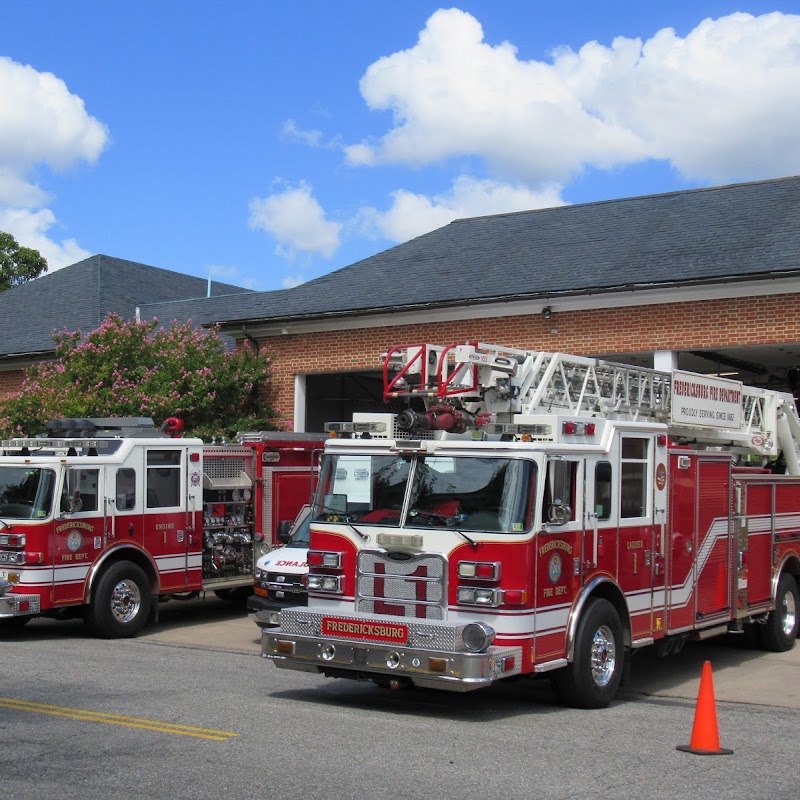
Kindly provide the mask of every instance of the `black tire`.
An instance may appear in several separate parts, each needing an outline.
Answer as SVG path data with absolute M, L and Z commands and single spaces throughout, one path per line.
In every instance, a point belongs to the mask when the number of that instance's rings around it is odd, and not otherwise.
M 150 612 L 151 602 L 151 589 L 150 584 L 143 570 L 132 562 L 122 561 L 113 564 L 102 574 L 97 584 L 87 616 L 87 622 L 92 633 L 101 638 L 128 638 L 136 636 L 146 623 Z
M 214 590 L 214 594 L 220 599 L 230 604 L 235 607 L 245 608 L 248 599 L 253 593 L 253 586 L 242 587 Z
M 566 705 L 578 708 L 603 708 L 609 705 L 616 695 L 622 679 L 625 659 L 622 624 L 614 606 L 605 599 L 596 598 L 589 601 L 578 625 L 576 636 L 573 663 L 553 675 L 553 684 L 559 699 Z
M 764 650 L 775 652 L 784 652 L 793 649 L 798 633 L 798 627 L 800 623 L 800 600 L 798 596 L 798 586 L 794 577 L 785 571 L 779 578 L 775 609 L 769 613 L 766 624 L 758 626 L 761 645 Z

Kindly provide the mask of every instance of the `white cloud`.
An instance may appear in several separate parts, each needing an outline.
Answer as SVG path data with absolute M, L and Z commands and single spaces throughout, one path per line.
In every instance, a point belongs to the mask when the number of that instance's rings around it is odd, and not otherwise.
M 311 187 L 302 181 L 298 186 L 288 186 L 283 190 L 264 197 L 251 199 L 249 206 L 249 223 L 252 228 L 266 231 L 277 240 L 276 254 L 292 262 L 298 253 L 315 254 L 330 258 L 339 247 L 342 225 L 327 219 L 324 211 L 313 195 Z
M 322 132 L 318 130 L 307 130 L 299 128 L 294 119 L 286 119 L 281 128 L 281 132 L 284 138 L 300 142 L 312 147 L 320 147 L 322 136 Z
M 800 110 L 796 88 L 800 83 L 800 16 L 774 13 L 756 17 L 741 12 L 716 20 L 706 19 L 682 39 L 671 29 L 663 29 L 642 45 L 640 41 L 617 38 L 609 49 L 590 42 L 576 54 L 564 53 L 556 58 L 556 67 L 581 101 L 636 132 L 644 140 L 649 156 L 669 160 L 685 177 L 719 182 L 790 175 L 800 171 Z
M 56 221 L 52 211 L 43 207 L 50 199 L 48 193 L 34 182 L 31 174 L 43 164 L 57 171 L 65 170 L 79 161 L 94 163 L 108 142 L 109 135 L 106 126 L 87 113 L 82 99 L 71 93 L 64 82 L 51 73 L 39 72 L 32 67 L 17 63 L 6 57 L 0 57 L 0 228 L 12 234 L 21 245 L 37 249 L 47 260 L 51 271 L 87 257 L 89 253 L 78 246 L 73 238 L 55 242 L 48 233 Z
M 64 82 L 51 73 L 38 72 L 30 66 L 21 65 L 6 57 L 0 57 L 0 163 L 8 167 L 16 167 L 22 172 L 39 163 L 46 163 L 57 169 L 65 169 L 80 159 L 92 163 L 98 158 L 108 139 L 108 131 L 104 125 L 86 112 L 82 99 L 70 92 Z
M 48 263 L 48 271 L 52 272 L 75 263 L 91 256 L 89 252 L 80 247 L 75 240 L 71 238 L 56 242 L 49 232 L 56 222 L 54 214 L 48 209 L 35 210 L 0 208 L 0 229 L 11 234 L 20 245 L 38 250 Z
M 430 197 L 401 190 L 392 193 L 393 202 L 389 211 L 381 212 L 373 208 L 361 209 L 357 222 L 363 233 L 388 239 L 397 242 L 405 241 L 450 223 L 454 219 L 556 206 L 564 204 L 560 194 L 560 187 L 556 185 L 545 186 L 540 191 L 534 191 L 523 185 L 514 185 L 491 180 L 481 180 L 461 175 L 455 182 L 448 193 Z
M 702 22 L 683 39 L 667 28 L 645 42 L 618 37 L 609 48 L 592 41 L 576 52 L 565 48 L 554 53 L 551 63 L 519 60 L 515 46 L 507 42 L 494 46 L 485 43 L 480 22 L 465 12 L 450 8 L 432 14 L 414 47 L 378 60 L 367 69 L 359 87 L 370 109 L 392 111 L 395 124 L 380 140 L 357 142 L 344 150 L 350 164 L 403 163 L 416 166 L 465 155 L 481 157 L 494 175 L 532 183 L 564 182 L 586 165 L 604 169 L 652 158 L 668 160 L 688 178 L 720 180 L 786 175 L 800 171 L 800 105 L 795 101 L 800 78 L 800 16 L 774 13 L 756 17 L 741 13 Z

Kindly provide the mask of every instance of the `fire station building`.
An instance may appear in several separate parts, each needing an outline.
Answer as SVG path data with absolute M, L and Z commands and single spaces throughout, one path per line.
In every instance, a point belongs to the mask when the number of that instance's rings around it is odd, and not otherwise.
M 224 334 L 267 350 L 273 358 L 273 377 L 263 392 L 286 429 L 319 431 L 327 419 L 349 419 L 353 412 L 382 408 L 381 355 L 394 345 L 430 342 L 444 345 L 468 340 L 496 343 L 517 348 L 574 353 L 664 369 L 677 368 L 734 378 L 751 385 L 796 390 L 800 381 L 800 176 L 772 180 L 460 220 L 300 286 L 282 291 L 253 292 L 218 284 L 207 298 L 192 277 L 170 294 L 148 295 L 141 283 L 126 287 L 126 299 L 104 309 L 101 290 L 97 315 L 113 309 L 124 315 L 189 320 L 205 325 L 219 323 Z M 18 387 L 24 365 L 53 354 L 41 331 L 87 324 L 69 320 L 62 287 L 85 269 L 91 259 L 0 294 L 0 395 Z M 155 269 L 96 255 L 111 265 L 131 265 L 130 270 Z M 37 315 L 36 336 L 24 337 L 32 317 Z M 115 285 L 127 285 L 124 272 L 114 274 Z M 8 328 L 16 316 L 22 327 Z

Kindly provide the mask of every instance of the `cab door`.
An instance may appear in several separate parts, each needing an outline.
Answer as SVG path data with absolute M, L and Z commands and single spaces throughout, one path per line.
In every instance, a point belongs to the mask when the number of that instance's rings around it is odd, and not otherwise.
M 583 582 L 588 582 L 595 573 L 617 576 L 617 548 L 618 526 L 619 486 L 618 466 L 607 456 L 591 456 L 586 459 L 586 487 Z
M 106 533 L 104 511 L 104 473 L 102 465 L 85 469 L 82 465 L 65 469 L 62 491 L 61 513 L 54 525 L 53 558 L 53 604 L 57 605 L 83 602 L 85 586 L 91 564 L 106 547 Z
M 535 557 L 536 593 L 536 661 L 562 657 L 566 650 L 567 628 L 571 607 L 581 588 L 581 567 L 584 557 L 584 505 L 585 459 L 578 457 L 558 456 L 548 458 L 545 468 L 542 509 L 541 531 L 538 537 Z

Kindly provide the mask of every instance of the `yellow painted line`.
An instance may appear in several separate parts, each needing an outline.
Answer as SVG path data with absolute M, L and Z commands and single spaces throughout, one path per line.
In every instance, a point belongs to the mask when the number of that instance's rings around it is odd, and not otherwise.
M 221 731 L 140 718 L 58 706 L 21 700 L 0 697 L 0 706 L 11 709 L 51 715 L 87 721 L 149 730 L 217 741 L 226 741 L 231 738 L 237 738 L 239 734 L 227 731 Z

